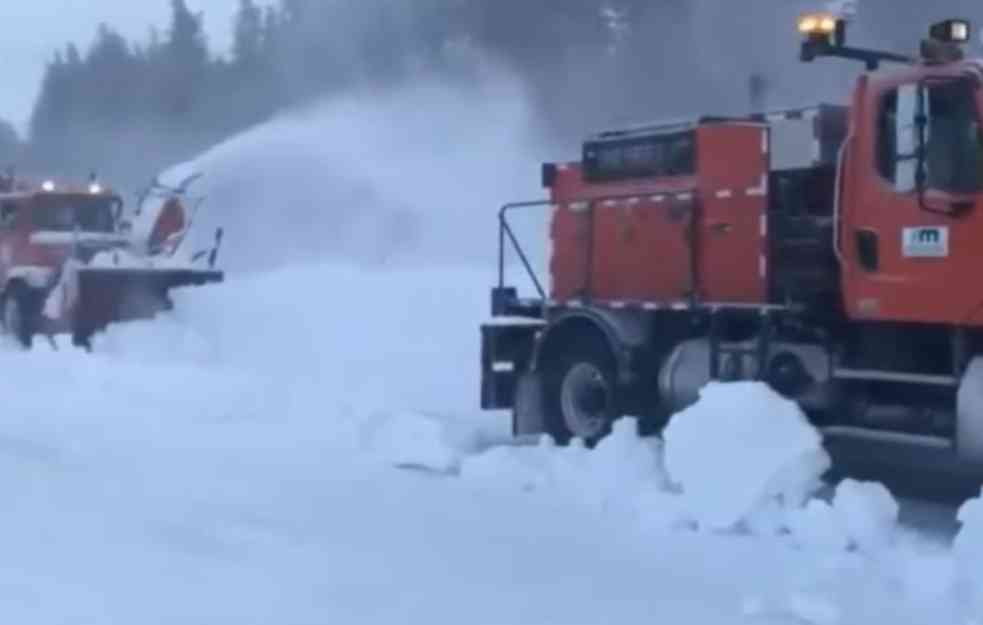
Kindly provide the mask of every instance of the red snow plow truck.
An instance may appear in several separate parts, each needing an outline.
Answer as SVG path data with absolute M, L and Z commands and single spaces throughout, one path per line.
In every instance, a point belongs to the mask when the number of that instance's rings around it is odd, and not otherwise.
M 832 14 L 815 14 L 800 19 L 803 62 L 834 56 L 862 62 L 866 70 L 858 79 L 848 106 L 827 105 L 733 117 L 708 117 L 606 132 L 587 139 L 578 162 L 544 164 L 543 181 L 549 200 L 508 204 L 500 213 L 499 282 L 491 293 L 493 320 L 482 327 L 482 408 L 512 410 L 516 435 L 548 433 L 563 443 L 575 438 L 597 443 L 621 415 L 641 416 L 656 428 L 695 400 L 709 381 L 760 380 L 800 405 L 823 434 L 834 460 L 849 459 L 859 473 L 883 464 L 907 466 L 928 485 L 937 473 L 983 476 L 983 61 L 965 59 L 963 49 L 972 32 L 967 21 L 951 20 L 932 26 L 916 57 L 848 46 L 846 20 Z M 549 210 L 549 283 L 539 277 L 513 226 L 515 215 L 534 210 Z M 523 298 L 504 274 L 511 266 L 523 267 L 535 292 Z
M 0 179 L 0 321 L 7 338 L 28 349 L 37 335 L 71 334 L 75 346 L 89 347 L 91 337 L 112 323 L 150 318 L 172 306 L 168 293 L 175 288 L 223 281 L 223 273 L 214 269 L 222 232 L 218 231 L 214 248 L 190 257 L 179 252 L 190 222 L 183 200 L 184 189 L 169 189 L 158 184 L 151 191 L 159 200 L 152 215 L 143 215 L 141 222 L 149 222 L 148 232 L 135 232 L 134 221 L 125 217 L 121 197 L 95 180 L 75 186 L 49 180 L 34 184 L 8 176 Z

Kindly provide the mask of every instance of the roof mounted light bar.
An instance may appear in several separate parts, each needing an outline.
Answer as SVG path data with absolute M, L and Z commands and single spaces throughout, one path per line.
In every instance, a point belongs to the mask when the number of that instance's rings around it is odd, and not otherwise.
M 868 71 L 876 71 L 882 62 L 892 62 L 904 64 L 913 64 L 917 62 L 914 58 L 896 53 L 850 47 L 846 45 L 847 21 L 831 13 L 814 13 L 801 16 L 798 22 L 798 31 L 806 38 L 803 42 L 800 57 L 803 62 L 811 62 L 819 57 L 834 57 L 864 62 Z

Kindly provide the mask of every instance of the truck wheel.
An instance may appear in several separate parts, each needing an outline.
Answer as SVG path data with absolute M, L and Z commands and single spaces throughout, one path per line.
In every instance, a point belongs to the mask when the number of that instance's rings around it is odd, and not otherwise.
M 2 311 L 2 322 L 5 333 L 21 347 L 25 349 L 30 349 L 33 342 L 35 323 L 34 317 L 36 312 L 34 302 L 35 298 L 28 287 L 20 285 L 12 285 L 0 300 L 0 311 Z
M 589 446 L 594 446 L 611 432 L 612 426 L 619 413 L 614 358 L 604 341 L 596 337 L 585 337 L 573 343 L 553 362 L 547 365 L 545 378 L 546 386 L 547 424 L 550 434 L 562 445 L 574 438 L 580 438 Z

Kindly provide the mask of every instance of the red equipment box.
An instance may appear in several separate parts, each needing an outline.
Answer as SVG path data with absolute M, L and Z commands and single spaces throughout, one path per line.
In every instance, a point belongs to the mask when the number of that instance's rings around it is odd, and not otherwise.
M 618 303 L 663 306 L 692 301 L 713 302 L 764 303 L 767 299 L 767 208 L 769 157 L 768 125 L 746 121 L 705 120 L 687 125 L 665 126 L 602 135 L 586 143 L 582 163 L 557 166 L 547 181 L 556 207 L 551 224 L 551 297 L 558 301 L 581 299 Z

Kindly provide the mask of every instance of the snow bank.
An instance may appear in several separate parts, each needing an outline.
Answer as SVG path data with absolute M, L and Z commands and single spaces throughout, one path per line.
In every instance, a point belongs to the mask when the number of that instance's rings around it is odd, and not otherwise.
M 695 520 L 706 528 L 719 530 L 730 529 L 751 518 L 757 511 L 774 507 L 781 509 L 801 507 L 818 488 L 821 476 L 830 467 L 830 460 L 822 446 L 821 435 L 814 429 L 796 404 L 777 395 L 765 385 L 754 383 L 712 384 L 704 388 L 697 403 L 672 418 L 665 431 L 665 463 L 672 480 L 681 488 Z
M 787 512 L 785 519 L 794 541 L 800 545 L 822 550 L 835 550 L 850 549 L 869 554 L 880 555 L 887 548 L 893 545 L 897 534 L 900 506 L 888 490 L 881 484 L 847 479 L 838 484 L 831 503 L 819 500 L 811 500 L 804 509 Z
M 975 605 L 979 617 L 983 620 L 983 551 L 983 494 L 978 498 L 965 502 L 958 511 L 957 518 L 961 526 L 953 544 L 953 549 L 959 585 Z
M 456 446 L 450 438 L 446 425 L 440 421 L 418 414 L 399 413 L 381 416 L 378 423 L 372 423 L 369 435 L 369 448 L 382 462 L 401 468 L 416 468 L 442 473 L 449 473 L 457 470 L 465 451 Z
M 845 480 L 838 485 L 831 503 L 813 497 L 830 462 L 818 435 L 795 404 L 775 395 L 766 385 L 741 383 L 708 385 L 695 405 L 673 417 L 665 433 L 665 440 L 639 437 L 633 419 L 618 421 L 613 434 L 591 451 L 578 444 L 563 448 L 555 446 L 547 436 L 536 447 L 500 447 L 463 460 L 461 474 L 465 479 L 494 488 L 528 492 L 559 491 L 594 506 L 636 520 L 641 526 L 655 530 L 687 527 L 714 531 L 740 528 L 762 536 L 786 535 L 795 544 L 820 553 L 841 553 L 851 550 L 877 554 L 893 544 L 900 506 L 882 485 Z
M 611 435 L 600 442 L 593 451 L 578 444 L 558 448 L 549 437 L 543 437 L 537 446 L 508 446 L 494 448 L 482 454 L 466 458 L 462 464 L 461 475 L 464 479 L 487 488 L 532 492 L 549 489 L 562 492 L 585 503 L 604 509 L 615 509 L 620 513 L 639 514 L 646 497 L 660 497 L 667 487 L 665 475 L 661 465 L 661 443 L 656 439 L 643 439 L 638 436 L 636 423 L 631 419 L 624 419 L 616 423 Z

